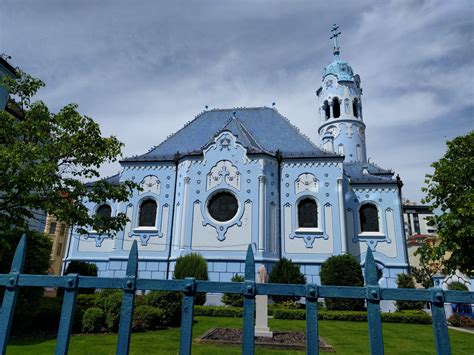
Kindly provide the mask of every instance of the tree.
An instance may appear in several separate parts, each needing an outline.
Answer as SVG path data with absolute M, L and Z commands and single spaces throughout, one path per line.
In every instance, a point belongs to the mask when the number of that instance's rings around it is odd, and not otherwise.
M 127 221 L 126 214 L 120 213 L 112 218 L 89 214 L 84 202 L 101 203 L 109 199 L 118 202 L 127 201 L 132 192 L 138 185 L 128 180 L 117 185 L 112 185 L 103 180 L 89 187 L 84 181 L 99 178 L 99 168 L 103 163 L 115 162 L 120 155 L 123 144 L 115 137 L 102 137 L 99 125 L 90 118 L 79 113 L 75 104 L 69 104 L 56 113 L 51 112 L 42 101 L 31 102 L 32 97 L 44 85 L 41 80 L 35 79 L 23 72 L 18 71 L 19 79 L 15 80 L 5 76 L 1 78 L 0 85 L 6 87 L 15 100 L 17 116 L 5 111 L 0 111 L 0 175 L 0 235 L 12 230 L 21 231 L 27 229 L 28 220 L 35 217 L 32 211 L 39 210 L 52 215 L 70 225 L 79 226 L 78 232 L 86 234 L 89 227 L 100 233 L 113 233 L 123 228 Z M 11 247 L 2 236 L 0 254 Z
M 396 301 L 396 305 L 397 311 L 412 310 L 422 310 L 425 302 L 415 301 Z M 406 288 L 415 289 L 415 283 L 412 276 L 405 274 L 397 274 L 397 284 L 398 288 Z
M 183 279 L 189 277 L 193 277 L 197 280 L 208 280 L 208 270 L 207 263 L 206 259 L 197 253 L 191 253 L 184 256 L 180 256 L 176 261 L 174 273 L 174 279 Z M 206 293 L 197 293 L 195 300 L 196 305 L 204 305 L 206 298 Z
M 364 286 L 364 281 L 361 268 L 359 263 L 353 255 L 346 254 L 329 257 L 321 266 L 320 276 L 322 285 L 347 286 Z M 333 298 L 326 298 L 325 303 L 328 310 L 364 310 L 364 300 L 357 299 Z
M 439 252 L 433 244 L 431 239 L 426 239 L 420 247 L 415 251 L 414 255 L 419 257 L 419 267 L 412 267 L 411 272 L 417 283 L 421 284 L 425 288 L 429 288 L 434 286 L 434 281 L 433 277 L 442 271 L 444 262 L 444 255 L 440 255 Z
M 305 284 L 306 280 L 305 276 L 301 272 L 299 266 L 295 264 L 290 260 L 285 258 L 281 258 L 274 266 L 269 274 L 269 283 L 292 284 Z M 295 296 L 271 296 L 272 300 L 277 303 L 281 303 L 291 301 L 297 301 L 301 297 Z
M 446 257 L 443 263 L 443 273 L 451 274 L 458 270 L 470 277 L 474 275 L 474 160 L 474 130 L 467 134 L 447 142 L 448 149 L 444 156 L 438 161 L 431 165 L 434 169 L 434 174 L 427 174 L 425 182 L 427 186 L 422 189 L 427 195 L 422 202 L 431 204 L 434 210 L 439 209 L 442 213 L 431 218 L 429 224 L 436 227 L 439 239 L 437 244 L 430 250 L 426 250 L 428 258 L 433 261 Z M 420 255 L 426 251 L 421 249 Z
M 222 303 L 230 307 L 243 307 L 244 297 L 242 294 L 228 293 L 224 293 L 221 299 Z M 241 275 L 236 274 L 232 276 L 231 281 L 234 282 L 244 282 L 245 278 Z

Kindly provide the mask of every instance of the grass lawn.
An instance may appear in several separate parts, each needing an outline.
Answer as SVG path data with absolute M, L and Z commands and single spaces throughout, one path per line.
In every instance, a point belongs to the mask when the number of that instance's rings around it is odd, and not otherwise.
M 432 325 L 422 325 L 383 323 L 383 329 L 385 349 L 385 354 L 435 354 Z M 338 354 L 369 354 L 369 347 L 366 323 L 360 322 L 330 321 L 319 321 L 320 335 L 326 339 L 335 349 Z M 133 334 L 131 342 L 131 353 L 140 355 L 153 353 L 162 354 L 176 354 L 179 342 L 179 328 L 165 330 Z M 79 354 L 90 355 L 115 354 L 116 334 L 72 336 L 69 354 Z M 12 355 L 17 354 L 27 355 L 54 354 L 55 339 L 15 340 L 10 341 L 6 354 Z M 200 336 L 210 328 L 219 327 L 241 327 L 242 321 L 238 318 L 224 318 L 196 317 L 193 333 L 194 337 Z M 467 354 L 472 355 L 474 351 L 474 335 L 453 330 L 449 330 L 452 350 L 453 354 Z M 193 344 L 193 354 L 223 354 L 227 355 L 240 354 L 240 347 L 211 346 L 200 344 Z M 305 331 L 305 321 L 270 319 L 270 327 L 274 330 L 282 330 Z M 256 354 L 305 354 L 301 351 L 281 351 L 256 348 Z

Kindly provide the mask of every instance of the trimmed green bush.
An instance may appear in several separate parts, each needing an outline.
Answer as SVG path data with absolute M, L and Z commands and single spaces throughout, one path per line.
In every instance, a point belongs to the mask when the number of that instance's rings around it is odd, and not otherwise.
M 165 312 L 161 309 L 148 305 L 141 305 L 136 307 L 134 313 L 132 324 L 132 329 L 136 331 L 141 331 L 152 330 L 163 324 L 163 317 Z
M 72 260 L 68 265 L 65 272 L 64 271 L 64 275 L 71 274 L 78 274 L 82 276 L 98 276 L 98 270 L 96 265 L 92 263 L 84 262 L 86 261 Z M 94 294 L 96 289 L 92 288 L 82 288 L 77 291 L 81 294 Z M 58 297 L 62 297 L 64 293 L 64 288 L 59 288 L 57 293 Z
M 161 326 L 179 326 L 181 323 L 181 312 L 182 294 L 178 292 L 162 291 L 150 291 L 147 295 L 143 296 L 145 305 L 156 307 L 163 311 L 161 322 Z
M 396 301 L 396 305 L 397 311 L 414 310 L 422 310 L 424 306 L 424 302 L 420 301 Z M 415 289 L 415 283 L 411 275 L 403 274 L 397 274 L 397 284 L 398 288 L 404 288 Z
M 222 303 L 230 307 L 242 307 L 243 305 L 244 296 L 242 294 L 228 293 L 224 293 L 221 299 Z M 232 282 L 244 282 L 245 278 L 241 275 L 235 274 L 231 279 Z
M 459 327 L 474 328 L 474 320 L 469 317 L 463 316 L 461 316 L 458 314 L 454 315 L 453 315 L 448 318 L 448 321 L 452 326 Z
M 468 289 L 466 285 L 461 282 L 457 281 L 455 282 L 453 282 L 448 285 L 448 290 L 457 291 L 468 291 Z
M 93 307 L 89 308 L 84 312 L 82 320 L 82 331 L 85 332 L 92 333 L 101 331 L 104 326 L 105 322 L 105 313 L 101 308 Z
M 301 273 L 299 265 L 294 264 L 290 259 L 282 258 L 276 263 L 269 274 L 269 283 L 292 284 L 305 284 L 306 280 L 305 276 Z M 294 302 L 298 301 L 301 297 L 289 296 L 271 296 L 272 300 L 277 303 L 292 301 Z
M 184 256 L 179 257 L 176 262 L 174 273 L 174 279 L 183 279 L 187 277 L 193 277 L 197 280 L 203 280 L 207 281 L 209 279 L 208 274 L 207 260 L 197 253 L 191 253 Z M 203 305 L 206 300 L 206 293 L 197 293 L 195 300 L 195 305 Z
M 364 286 L 364 281 L 360 265 L 356 258 L 349 254 L 343 254 L 328 258 L 321 266 L 320 276 L 322 285 L 345 286 Z M 359 311 L 364 310 L 364 299 L 326 298 L 325 301 L 326 308 L 329 310 L 336 310 Z
M 108 330 L 114 332 L 118 330 L 121 308 L 123 293 L 124 292 L 120 290 L 110 289 L 103 289 L 98 293 L 98 297 L 96 302 L 96 306 L 100 308 L 104 311 L 105 315 L 105 325 Z
M 194 311 L 194 315 L 197 316 L 220 317 L 242 317 L 243 312 L 242 308 L 238 307 L 232 307 L 212 306 L 195 306 Z
M 430 315 L 422 311 L 401 311 L 403 312 L 385 313 L 381 313 L 382 322 L 393 323 L 429 324 L 432 322 Z M 367 321 L 367 312 L 361 311 L 328 311 L 322 310 L 318 312 L 318 320 L 335 320 L 348 321 L 363 322 Z M 296 310 L 274 309 L 274 319 L 304 320 L 306 314 L 305 310 Z

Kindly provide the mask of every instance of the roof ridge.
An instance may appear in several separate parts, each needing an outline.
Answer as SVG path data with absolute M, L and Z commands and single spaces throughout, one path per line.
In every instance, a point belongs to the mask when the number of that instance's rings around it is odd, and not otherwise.
M 252 134 L 245 126 L 238 117 L 235 117 L 237 124 L 241 127 L 245 134 L 247 134 L 255 143 L 262 151 L 267 152 L 267 150 L 263 148 L 263 147 L 258 141 Z

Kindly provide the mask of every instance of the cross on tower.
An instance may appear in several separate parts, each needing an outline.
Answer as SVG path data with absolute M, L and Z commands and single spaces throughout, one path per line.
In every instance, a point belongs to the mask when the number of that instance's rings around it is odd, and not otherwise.
M 337 37 L 342 33 L 339 31 L 339 26 L 338 26 L 335 24 L 333 24 L 331 31 L 333 33 L 330 39 L 333 39 L 334 45 L 333 53 L 336 58 L 338 58 L 340 52 L 339 48 L 340 49 L 337 42 Z

